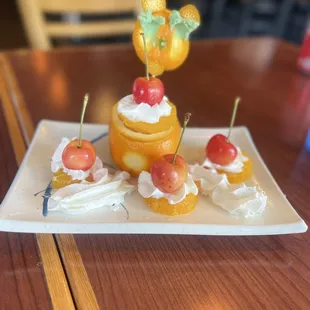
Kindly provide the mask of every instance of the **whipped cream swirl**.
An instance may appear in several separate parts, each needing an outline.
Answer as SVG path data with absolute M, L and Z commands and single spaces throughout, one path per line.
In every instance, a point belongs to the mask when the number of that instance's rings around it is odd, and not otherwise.
M 173 193 L 165 193 L 156 188 L 152 181 L 151 174 L 143 170 L 139 176 L 138 183 L 138 190 L 143 198 L 156 198 L 154 199 L 166 198 L 170 204 L 176 204 L 182 201 L 187 195 L 191 193 L 197 196 L 198 192 L 198 189 L 191 175 L 189 173 L 186 181 L 180 189 Z
M 72 177 L 73 180 L 84 180 L 91 174 L 92 174 L 94 178 L 95 173 L 103 167 L 102 161 L 97 157 L 93 165 L 90 169 L 86 171 L 80 170 L 75 170 L 67 169 L 64 165 L 62 159 L 62 154 L 65 148 L 70 142 L 69 138 L 64 137 L 61 142 L 58 146 L 54 153 L 52 157 L 51 164 L 51 169 L 53 173 L 55 173 L 62 168 L 64 172 Z
M 267 203 L 267 197 L 262 190 L 258 190 L 255 186 L 251 187 L 241 184 L 233 185 L 229 183 L 225 174 L 218 174 L 215 169 L 205 169 L 204 167 L 197 165 L 190 166 L 190 171 L 195 181 L 199 183 L 200 190 L 203 195 L 210 197 L 214 204 L 222 208 L 231 214 L 247 218 L 262 214 L 266 207 Z
M 88 211 L 104 207 L 114 207 L 124 202 L 124 196 L 134 190 L 134 186 L 129 184 L 127 181 L 130 177 L 129 173 L 125 172 L 119 172 L 112 176 L 108 174 L 108 170 L 104 168 L 101 171 L 101 178 L 96 182 L 91 182 L 83 181 L 80 183 L 68 185 L 56 191 L 50 198 L 48 202 L 48 211 L 63 211 L 69 214 L 80 214 L 88 212 Z
M 217 205 L 221 207 L 231 214 L 247 218 L 250 218 L 256 215 L 262 214 L 266 207 L 267 201 L 267 196 L 263 192 L 258 190 L 255 186 L 253 187 L 249 187 L 244 184 L 232 185 L 229 184 L 225 187 L 219 186 L 214 189 L 211 195 L 212 201 Z
M 158 123 L 161 117 L 170 115 L 172 109 L 168 102 L 168 97 L 164 96 L 161 102 L 152 106 L 146 103 L 136 104 L 133 98 L 133 95 L 128 95 L 121 99 L 118 103 L 117 109 L 119 113 L 131 121 L 136 122 L 145 122 L 151 124 Z
M 237 173 L 242 172 L 243 166 L 244 166 L 244 162 L 248 160 L 248 158 L 242 154 L 242 153 L 239 147 L 236 147 L 238 152 L 237 155 L 236 159 L 231 163 L 227 165 L 223 166 L 218 164 L 216 164 L 210 161 L 208 157 L 207 156 L 202 165 L 203 166 L 209 168 L 211 168 L 224 171 L 227 172 Z
M 201 166 L 197 165 L 190 165 L 190 173 L 191 173 L 194 180 L 199 182 L 200 189 L 203 194 L 207 196 L 211 194 L 214 189 L 219 186 L 225 187 L 229 183 L 226 175 L 224 174 L 220 174 L 214 169 L 207 169 Z

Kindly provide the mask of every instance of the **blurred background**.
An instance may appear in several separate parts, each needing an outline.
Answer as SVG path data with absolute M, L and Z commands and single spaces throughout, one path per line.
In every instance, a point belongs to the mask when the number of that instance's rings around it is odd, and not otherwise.
M 0 9 L 0 49 L 30 48 L 47 48 L 71 45 L 96 44 L 106 44 L 130 41 L 130 36 L 136 16 L 139 11 L 139 0 L 1 0 Z M 178 9 L 184 5 L 191 3 L 197 6 L 201 14 L 202 20 L 201 26 L 193 35 L 193 39 L 212 38 L 226 38 L 252 36 L 272 36 L 284 39 L 296 44 L 301 44 L 308 17 L 310 6 L 310 0 L 167 0 L 168 8 Z

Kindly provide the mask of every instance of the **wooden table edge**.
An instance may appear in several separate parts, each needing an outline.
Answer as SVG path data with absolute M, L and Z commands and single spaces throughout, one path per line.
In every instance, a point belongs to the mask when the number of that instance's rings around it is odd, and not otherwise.
M 78 47 L 76 46 L 64 46 L 48 50 L 41 49 L 37 48 L 31 50 L 32 53 L 37 54 L 35 53 L 47 52 L 51 54 L 66 53 L 71 53 L 72 51 L 77 52 L 85 52 L 86 50 L 99 51 L 110 51 L 121 50 L 125 48 L 133 48 L 133 44 L 126 42 L 124 43 L 117 43 L 105 45 L 99 44 L 83 45 Z M 214 42 L 225 43 L 229 41 L 248 41 L 267 40 L 274 41 L 275 44 L 281 42 L 286 45 L 294 46 L 295 47 L 299 45 L 287 40 L 278 38 L 273 36 L 254 36 L 252 37 L 227 38 L 215 38 L 209 39 L 193 40 L 191 44 L 196 44 L 197 42 L 205 44 L 214 44 Z M 25 48 L 19 48 L 11 50 L 4 50 L 4 54 L 8 54 L 12 55 L 14 54 L 21 55 L 29 53 L 29 49 Z
M 50 234 L 37 234 L 37 240 L 49 291 L 54 309 L 75 309 L 75 305 L 80 309 L 99 309 L 97 301 L 91 285 L 79 251 L 73 236 L 64 234 L 54 236 Z M 3 109 L 14 151 L 16 158 L 17 164 L 20 165 L 34 133 L 34 127 L 28 110 L 19 87 L 15 75 L 8 59 L 4 54 L 0 54 L 0 93 L 3 103 L 2 109 Z M 61 253 L 61 259 L 58 252 L 58 251 Z
M 36 235 L 41 258 L 48 288 L 52 303 L 54 309 L 63 309 L 64 306 L 68 309 L 75 309 L 74 304 L 67 281 L 57 249 L 53 236 L 49 235 L 38 234 Z M 5 60 L 3 55 L 0 55 L 0 65 L 2 70 L 0 70 L 0 94 L 2 101 L 2 107 L 7 125 L 18 167 L 21 163 L 26 151 L 26 147 L 16 116 L 15 112 L 6 84 L 5 78 L 3 74 Z

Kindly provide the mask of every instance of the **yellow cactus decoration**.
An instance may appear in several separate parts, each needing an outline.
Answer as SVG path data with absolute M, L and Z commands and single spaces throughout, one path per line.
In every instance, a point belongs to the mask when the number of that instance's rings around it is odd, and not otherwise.
M 189 34 L 199 26 L 200 22 L 200 16 L 196 7 L 192 5 L 186 5 L 178 11 L 166 9 L 166 0 L 142 0 L 142 7 L 143 11 L 140 15 L 136 23 L 133 33 L 133 43 L 137 54 L 141 61 L 145 63 L 145 56 L 142 37 L 140 33 L 145 33 L 147 51 L 149 64 L 149 71 L 152 75 L 156 76 L 161 74 L 165 71 L 174 70 L 183 64 L 189 53 Z

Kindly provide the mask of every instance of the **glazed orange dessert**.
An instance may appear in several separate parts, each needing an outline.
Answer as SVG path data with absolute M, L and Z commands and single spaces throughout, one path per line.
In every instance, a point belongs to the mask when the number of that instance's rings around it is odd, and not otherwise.
M 143 171 L 150 171 L 153 162 L 165 154 L 173 152 L 176 149 L 180 136 L 181 129 L 178 121 L 176 107 L 164 94 L 164 86 L 160 79 L 149 76 L 148 67 L 148 62 L 146 65 L 146 77 L 141 77 L 136 79 L 133 85 L 132 94 L 123 98 L 113 107 L 109 133 L 111 155 L 114 161 L 121 170 L 127 171 L 134 176 L 138 176 Z
M 188 55 L 190 46 L 189 35 L 200 25 L 200 16 L 197 8 L 193 5 L 186 5 L 179 10 L 171 10 L 167 8 L 165 0 L 142 0 L 142 11 L 135 26 L 132 37 L 135 50 L 141 61 L 145 62 L 145 57 L 143 41 L 139 33 L 144 32 L 146 36 L 147 55 L 149 63 L 149 70 L 151 74 L 156 76 L 160 75 L 165 71 L 174 70 L 183 64 Z
M 214 135 L 209 141 L 206 147 L 206 157 L 202 165 L 204 167 L 210 169 L 215 169 L 219 173 L 226 174 L 229 183 L 234 184 L 238 184 L 243 183 L 249 179 L 252 175 L 253 171 L 252 163 L 251 159 L 247 157 L 246 153 L 241 151 L 239 147 L 234 145 L 230 140 L 231 131 L 233 126 L 237 111 L 238 106 L 241 98 L 237 98 L 235 102 L 234 109 L 231 121 L 230 129 L 227 138 L 225 135 L 219 134 Z
M 145 121 L 134 121 L 130 119 L 126 112 L 122 113 L 119 108 L 126 101 L 129 106 L 137 105 L 136 109 L 139 110 L 138 104 L 135 103 L 133 96 L 127 96 L 113 107 L 112 115 L 109 132 L 110 142 L 110 149 L 113 160 L 121 170 L 127 171 L 134 176 L 138 176 L 141 171 L 150 171 L 153 162 L 165 154 L 170 153 L 175 150 L 180 136 L 180 127 L 176 113 L 176 107 L 166 99 L 154 108 L 146 108 L 144 113 L 141 108 L 141 117 L 145 116 Z M 163 105 L 168 107 L 169 115 L 165 116 L 159 116 L 157 123 L 148 123 L 148 115 L 152 113 L 157 114 L 156 109 Z M 143 103 L 144 107 L 148 104 Z
M 176 149 L 181 130 L 177 117 L 176 106 L 164 95 L 164 86 L 160 79 L 155 77 L 166 71 L 175 69 L 181 65 L 188 56 L 189 48 L 189 35 L 199 26 L 200 18 L 198 10 L 192 5 L 185 6 L 179 10 L 171 10 L 167 9 L 165 0 L 141 0 L 142 11 L 137 20 L 132 37 L 134 47 L 138 57 L 146 66 L 146 76 L 135 79 L 131 94 L 123 98 L 113 106 L 109 135 L 111 156 L 120 169 L 127 171 L 133 176 L 137 176 L 143 171 L 150 171 L 153 162 L 166 154 L 172 153 Z
M 80 130 L 79 139 L 71 140 L 67 138 L 63 138 L 52 157 L 51 164 L 51 168 L 53 175 L 51 185 L 53 189 L 58 189 L 74 183 L 79 183 L 85 180 L 88 181 L 93 181 L 92 175 L 97 169 L 102 168 L 102 162 L 96 155 L 96 151 L 93 145 L 87 140 L 82 140 L 82 127 L 86 108 L 88 101 L 88 93 L 84 99 L 83 107 L 81 115 Z
M 187 115 L 185 119 L 182 134 L 179 140 L 178 145 L 174 154 L 167 154 L 161 157 L 154 162 L 151 168 L 151 173 L 144 171 L 139 175 L 138 184 L 138 191 L 144 199 L 146 203 L 154 212 L 166 215 L 173 216 L 188 214 L 194 210 L 198 199 L 198 189 L 192 177 L 189 173 L 189 169 L 187 164 L 183 158 L 177 154 L 185 128 L 189 120 L 189 115 Z

